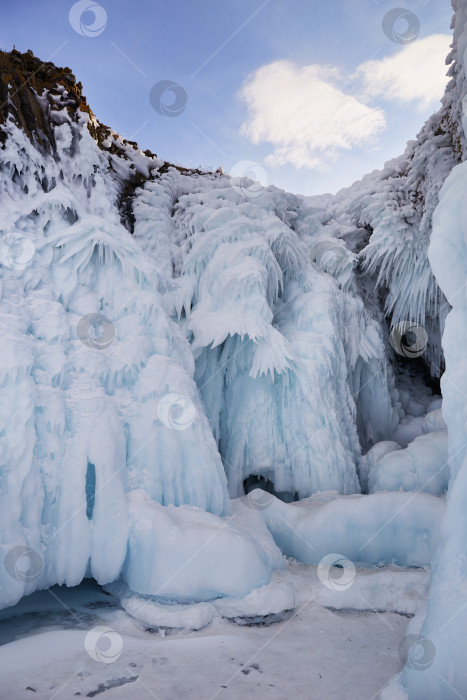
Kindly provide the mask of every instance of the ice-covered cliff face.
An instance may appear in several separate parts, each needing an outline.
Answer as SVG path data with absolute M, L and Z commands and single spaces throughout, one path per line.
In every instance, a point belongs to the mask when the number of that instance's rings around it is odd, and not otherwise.
M 309 226 L 307 201 L 273 188 L 257 191 L 247 180 L 234 180 L 220 173 L 202 173 L 173 167 L 114 133 L 95 119 L 70 71 L 39 62 L 31 53 L 1 55 L 2 114 L 0 159 L 1 346 L 1 536 L 4 556 L 20 547 L 31 547 L 42 559 L 41 574 L 30 581 L 6 574 L 1 594 L 2 605 L 13 603 L 25 592 L 57 582 L 73 585 L 89 574 L 104 584 L 122 573 L 140 593 L 151 592 L 151 583 L 135 553 L 144 551 L 143 526 L 132 503 L 147 503 L 146 526 L 152 526 L 151 506 L 196 506 L 220 517 L 230 512 L 230 496 L 243 495 L 243 481 L 252 476 L 267 479 L 290 498 L 305 497 L 319 490 L 358 493 L 361 444 L 391 437 L 400 413 L 380 314 L 362 300 L 354 280 L 354 254 L 325 234 L 298 237 Z M 260 567 L 245 580 L 245 591 L 264 580 L 266 569 Z M 325 266 L 338 251 L 332 275 Z
M 404 670 L 403 681 L 410 698 L 419 699 L 467 697 L 467 670 L 464 662 L 467 657 L 467 644 L 465 632 L 467 617 L 467 560 L 466 553 L 467 531 L 466 501 L 467 495 L 467 379 L 466 356 L 467 328 L 467 164 L 466 160 L 467 108 L 467 1 L 455 1 L 453 66 L 451 72 L 453 79 L 448 103 L 452 117 L 458 126 L 459 139 L 462 149 L 461 162 L 452 171 L 442 187 L 439 204 L 434 214 L 429 257 L 435 277 L 452 308 L 446 320 L 443 344 L 446 360 L 446 371 L 442 378 L 443 410 L 449 433 L 449 454 L 451 473 L 446 513 L 441 529 L 442 541 L 434 562 L 434 569 L 426 618 L 420 633 L 430 640 L 436 650 L 433 662 L 427 670 L 418 676 L 411 667 Z
M 409 142 L 404 154 L 388 162 L 383 170 L 371 173 L 333 197 L 328 196 L 311 198 L 310 203 L 314 208 L 312 218 L 315 225 L 321 226 L 347 243 L 352 250 L 359 254 L 359 269 L 363 276 L 363 288 L 372 280 L 370 287 L 373 296 L 376 285 L 382 306 L 392 326 L 407 320 L 425 327 L 428 338 L 428 346 L 423 357 L 433 377 L 439 377 L 444 369 L 444 360 L 441 345 L 441 337 L 449 305 L 432 272 L 427 254 L 432 228 L 433 215 L 439 200 L 440 189 L 452 169 L 466 158 L 467 144 L 462 118 L 462 110 L 466 97 L 464 64 L 462 58 L 465 49 L 461 18 L 464 2 L 453 0 L 453 8 L 457 11 L 453 19 L 454 39 L 451 52 L 447 58 L 449 81 L 440 110 L 427 121 L 414 141 Z
M 404 155 L 335 196 L 303 198 L 241 178 L 174 167 L 117 135 L 93 116 L 72 73 L 18 52 L 0 55 L 1 140 L 0 161 L 0 412 L 0 538 L 2 558 L 0 606 L 11 605 L 25 593 L 57 582 L 72 585 L 89 575 L 104 584 L 121 577 L 133 592 L 172 600 L 205 601 L 222 596 L 242 596 L 263 585 L 283 562 L 266 524 L 286 552 L 301 552 L 308 525 L 296 547 L 290 547 L 287 517 L 299 509 L 278 505 L 262 519 L 262 503 L 247 516 L 229 502 L 261 477 L 286 501 L 329 490 L 344 494 L 381 490 L 380 483 L 403 489 L 403 466 L 411 459 L 413 487 L 421 473 L 436 469 L 423 455 L 446 451 L 441 417 L 426 417 L 438 434 L 401 451 L 399 422 L 410 399 L 396 384 L 392 326 L 407 322 L 425 327 L 429 345 L 421 360 L 436 378 L 443 369 L 441 334 L 452 297 L 441 275 L 437 286 L 427 255 L 433 217 L 440 231 L 439 192 L 445 179 L 465 157 L 466 147 L 460 104 L 465 100 L 462 21 L 465 0 L 456 15 L 452 78 L 442 105 Z M 333 521 L 349 557 L 372 541 L 365 560 L 426 564 L 438 537 L 436 523 L 442 507 L 434 495 L 418 494 L 416 511 L 393 523 L 395 533 L 402 529 L 405 541 L 387 532 L 375 543 L 371 533 L 413 496 L 374 493 L 357 499 L 338 499 L 315 519 L 329 532 Z M 445 342 L 447 362 L 458 363 L 454 342 Z M 451 402 L 451 429 L 460 435 L 459 416 Z M 432 493 L 443 493 L 447 477 L 445 468 Z M 374 472 L 379 459 L 392 467 L 382 475 Z M 18 568 L 23 553 L 30 556 L 26 572 Z

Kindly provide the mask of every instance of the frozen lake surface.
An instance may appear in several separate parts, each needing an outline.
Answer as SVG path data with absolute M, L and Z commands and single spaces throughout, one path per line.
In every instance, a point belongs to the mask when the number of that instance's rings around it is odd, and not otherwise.
M 315 568 L 289 562 L 288 574 L 298 577 L 303 603 L 274 624 L 246 625 L 218 617 L 204 629 L 196 632 L 151 629 L 128 616 L 116 600 L 90 580 L 73 589 L 57 587 L 27 596 L 16 606 L 0 612 L 0 672 L 2 676 L 2 698 L 60 699 L 80 697 L 139 698 L 211 700 L 215 698 L 269 698 L 276 700 L 299 697 L 323 700 L 371 700 L 402 667 L 399 648 L 406 633 L 409 616 L 393 612 L 372 612 L 345 608 L 338 610 L 322 605 L 325 595 L 338 606 L 342 591 L 320 591 Z M 377 588 L 384 590 L 389 575 L 396 583 L 407 575 L 424 587 L 428 572 L 383 569 L 375 571 L 358 571 L 353 591 L 354 600 L 372 596 Z M 114 631 L 99 640 L 102 662 L 89 653 L 89 630 L 101 625 Z

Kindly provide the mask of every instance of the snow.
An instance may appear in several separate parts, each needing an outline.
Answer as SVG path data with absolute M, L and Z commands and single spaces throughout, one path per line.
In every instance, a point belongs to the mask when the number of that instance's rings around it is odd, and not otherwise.
M 36 690 L 35 697 L 44 699 L 56 692 L 58 698 L 72 697 L 78 691 L 84 696 L 105 691 L 106 698 L 146 698 L 155 693 L 162 700 L 177 697 L 196 698 L 201 697 L 252 698 L 265 695 L 277 700 L 287 697 L 291 690 L 308 697 L 347 698 L 354 700 L 374 695 L 400 666 L 398 648 L 407 619 L 390 613 L 380 616 L 362 613 L 348 618 L 344 624 L 340 615 L 324 609 L 311 607 L 297 612 L 291 620 L 278 624 L 273 633 L 270 628 L 230 628 L 223 626 L 203 637 L 159 639 L 125 637 L 125 651 L 121 658 L 109 665 L 97 663 L 83 652 L 84 632 L 49 632 L 38 638 L 48 652 L 40 666 L 34 664 L 33 647 L 24 642 L 15 642 L 10 652 L 15 658 L 31 660 L 27 669 L 22 668 L 20 672 L 3 674 L 3 688 L 8 695 L 22 700 L 31 696 L 30 686 Z M 63 643 L 70 650 L 69 659 L 61 660 L 58 677 L 54 653 Z M 334 664 L 338 657 L 342 673 L 336 675 Z M 372 674 L 364 673 L 370 663 Z M 317 630 L 311 637 L 309 627 Z M 306 648 L 306 664 L 302 657 Z
M 363 493 L 368 493 L 368 482 L 369 474 L 374 470 L 374 466 L 379 463 L 380 460 L 388 454 L 401 449 L 401 447 L 399 443 L 393 440 L 387 440 L 379 442 L 372 446 L 362 459 L 359 475 Z
M 419 436 L 437 430 L 445 430 L 446 426 L 439 412 L 434 416 L 427 417 L 434 411 L 439 411 L 442 405 L 442 397 L 433 394 L 429 387 L 425 385 L 422 376 L 413 371 L 402 370 L 397 374 L 397 386 L 398 396 L 402 410 L 402 417 L 392 437 L 400 446 L 405 448 Z
M 429 433 L 438 431 L 447 430 L 447 427 L 443 417 L 442 410 L 443 409 L 439 408 L 434 410 L 427 413 L 422 422 L 422 429 L 424 433 Z
M 119 584 L 110 584 L 106 589 L 117 596 L 124 610 L 135 619 L 143 622 L 152 627 L 174 628 L 196 630 L 203 628 L 209 624 L 216 614 L 216 608 L 211 603 L 203 602 L 190 604 L 160 603 L 150 597 L 146 598 L 133 593 L 127 586 Z
M 282 574 L 282 572 L 276 571 L 276 579 L 267 585 L 254 590 L 247 596 L 241 600 L 237 600 L 230 598 L 219 599 L 215 604 L 217 611 L 223 617 L 237 621 L 244 618 L 246 623 L 251 620 L 257 620 L 272 615 L 278 615 L 286 611 L 290 611 L 297 607 L 298 602 L 296 594 L 293 587 Z
M 286 573 L 275 574 L 277 579 L 284 580 L 293 588 L 297 606 L 311 599 L 315 602 L 331 609 L 347 611 L 388 611 L 410 616 L 417 614 L 421 608 L 425 606 L 430 583 L 430 570 L 425 568 L 407 569 L 394 566 L 362 568 L 356 568 L 350 585 L 325 585 L 319 575 L 318 567 L 307 565 L 289 558 Z M 339 584 L 342 580 L 338 567 L 335 572 L 335 582 Z

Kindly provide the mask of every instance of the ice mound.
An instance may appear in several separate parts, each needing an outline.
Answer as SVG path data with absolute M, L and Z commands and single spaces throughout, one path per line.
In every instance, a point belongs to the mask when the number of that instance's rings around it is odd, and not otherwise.
M 382 491 L 420 491 L 439 496 L 445 493 L 448 486 L 450 473 L 448 455 L 448 435 L 446 430 L 435 432 L 430 432 L 417 438 L 404 449 L 388 448 L 388 443 L 379 443 L 385 447 L 379 448 L 384 453 L 379 459 L 372 457 L 368 475 L 368 493 L 376 493 Z M 439 424 L 436 418 L 430 418 L 430 426 Z M 372 451 L 374 456 L 379 445 L 374 445 Z
M 396 441 L 381 441 L 372 446 L 372 447 L 362 458 L 359 475 L 362 491 L 368 494 L 368 480 L 370 472 L 373 470 L 375 464 L 376 464 L 386 455 L 402 448 Z
M 209 624 L 217 613 L 216 609 L 212 604 L 207 602 L 191 603 L 163 602 L 148 596 L 137 595 L 123 581 L 107 585 L 105 589 L 110 593 L 118 598 L 124 610 L 132 617 L 151 628 L 169 628 L 189 630 L 198 630 Z
M 151 500 L 143 490 L 137 490 L 129 493 L 130 513 L 130 532 L 127 557 L 123 570 L 123 577 L 133 592 L 173 601 L 200 602 L 223 596 L 245 597 L 253 588 L 258 588 L 269 582 L 272 570 L 283 567 L 281 554 L 258 516 L 251 532 L 236 527 L 237 517 L 222 518 L 192 506 L 163 506 Z M 259 539 L 268 541 L 266 548 Z
M 323 557 L 336 553 L 356 564 L 360 562 L 375 564 L 396 564 L 400 566 L 428 566 L 438 543 L 440 522 L 445 506 L 443 499 L 424 493 L 388 493 L 367 495 L 339 496 L 322 504 L 285 504 L 269 494 L 267 502 L 263 501 L 259 511 L 282 552 L 305 563 L 319 564 Z M 264 499 L 255 490 L 247 496 L 254 500 Z
M 249 619 L 266 618 L 271 615 L 277 615 L 285 611 L 292 610 L 296 604 L 296 597 L 293 588 L 287 580 L 276 580 L 260 588 L 254 590 L 242 599 L 226 598 L 219 599 L 214 603 L 218 613 L 224 617 L 233 619 L 238 618 Z

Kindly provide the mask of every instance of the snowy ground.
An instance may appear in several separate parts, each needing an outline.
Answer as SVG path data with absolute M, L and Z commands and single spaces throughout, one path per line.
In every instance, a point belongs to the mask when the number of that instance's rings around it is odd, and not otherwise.
M 94 697 L 105 693 L 105 698 L 210 699 L 217 698 L 293 698 L 368 700 L 377 698 L 381 689 L 402 667 L 400 645 L 406 634 L 409 615 L 379 611 L 393 609 L 415 612 L 425 598 L 429 576 L 426 570 L 404 570 L 393 567 L 357 571 L 353 585 L 335 591 L 321 584 L 316 568 L 289 560 L 286 572 L 278 573 L 276 579 L 292 581 L 300 600 L 300 606 L 272 624 L 249 626 L 217 617 L 210 625 L 198 632 L 151 630 L 128 616 L 113 597 L 103 592 L 95 583 L 88 580 L 75 589 L 55 588 L 26 597 L 16 606 L 0 612 L 0 671 L 2 678 L 1 698 L 51 698 Z M 97 643 L 88 633 L 99 625 L 113 629 Z

